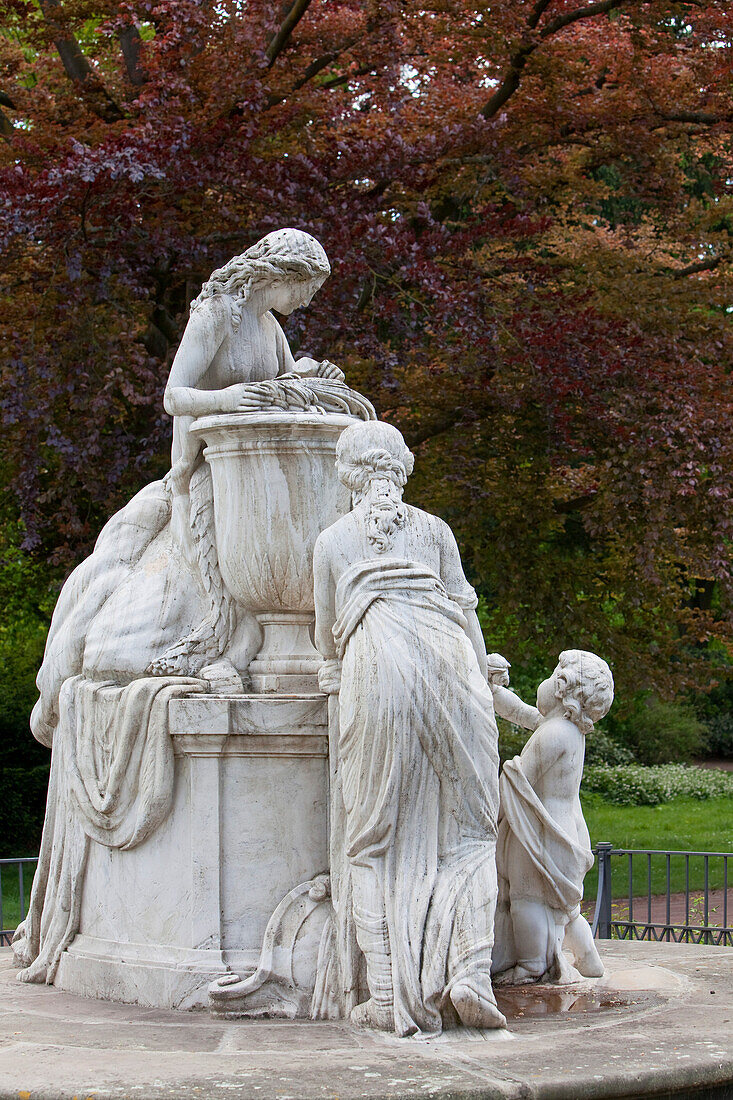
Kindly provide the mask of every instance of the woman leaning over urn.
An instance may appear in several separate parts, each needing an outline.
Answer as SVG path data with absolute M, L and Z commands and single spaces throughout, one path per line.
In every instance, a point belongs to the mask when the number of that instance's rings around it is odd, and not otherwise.
M 188 323 L 174 361 L 163 401 L 173 419 L 172 468 L 163 480 L 149 484 L 104 526 L 93 552 L 66 581 L 57 605 L 38 682 L 41 695 L 32 720 L 34 735 L 50 745 L 57 719 L 57 699 L 63 680 L 80 673 L 90 680 L 105 679 L 123 683 L 146 674 L 193 675 L 226 652 L 237 652 L 236 665 L 244 669 L 260 644 L 260 628 L 254 619 L 235 604 L 221 578 L 215 541 L 211 477 L 198 441 L 187 430 L 197 416 L 260 408 L 264 400 L 257 387 L 284 374 L 342 379 L 343 375 L 332 363 L 303 358 L 296 365 L 283 332 L 270 309 L 286 315 L 309 301 L 331 272 L 323 247 L 311 235 L 293 228 L 271 233 L 212 273 L 192 305 Z
M 307 357 L 295 362 L 284 333 L 270 310 L 286 315 L 308 304 L 331 272 L 327 256 L 317 240 L 305 232 L 287 228 L 269 234 L 252 247 L 214 271 L 191 306 L 190 318 L 171 369 L 164 397 L 164 408 L 174 418 L 172 464 L 169 478 L 174 495 L 174 516 L 178 497 L 186 497 L 189 477 L 200 456 L 200 442 L 187 433 L 194 418 L 212 414 L 251 410 L 261 406 L 261 398 L 251 389 L 251 384 L 294 372 L 301 376 L 319 376 L 343 380 L 343 372 L 327 360 L 319 362 Z M 184 513 L 181 534 L 185 538 L 189 529 L 188 518 Z

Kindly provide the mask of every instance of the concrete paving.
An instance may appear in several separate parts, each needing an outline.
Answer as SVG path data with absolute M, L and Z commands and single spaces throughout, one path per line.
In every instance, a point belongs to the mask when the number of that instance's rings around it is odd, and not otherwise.
M 215 1021 L 204 1013 L 177 1013 L 84 999 L 45 987 L 16 982 L 10 952 L 0 950 L 0 1097 L 16 1100 L 120 1100 L 125 1097 L 140 1100 L 405 1100 L 409 1097 L 436 1097 L 445 1100 L 601 1098 L 606 1097 L 733 1097 L 733 949 L 686 945 L 608 942 L 600 945 L 608 977 L 570 989 L 532 987 L 502 992 L 500 1004 L 509 1019 L 511 1036 L 491 1032 L 454 1031 L 432 1040 L 406 1040 L 356 1029 L 344 1023 L 293 1021 Z

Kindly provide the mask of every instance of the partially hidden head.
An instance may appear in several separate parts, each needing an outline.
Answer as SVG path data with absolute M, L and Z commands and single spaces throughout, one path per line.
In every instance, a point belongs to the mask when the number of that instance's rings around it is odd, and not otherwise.
M 288 282 L 312 283 L 318 288 L 331 273 L 329 261 L 323 248 L 313 236 L 301 230 L 285 228 L 268 234 L 243 253 L 234 257 L 220 268 L 215 270 L 204 284 L 198 296 L 191 304 L 192 312 L 206 300 L 218 295 L 228 295 L 241 304 L 247 301 L 255 291 L 265 286 Z
M 343 432 L 337 445 L 336 460 L 338 477 L 351 492 L 356 506 L 363 502 L 368 506 L 367 537 L 378 552 L 385 552 L 392 548 L 394 532 L 404 526 L 406 515 L 405 507 L 401 502 L 403 488 L 414 467 L 414 457 L 399 431 L 391 425 L 378 421 L 354 423 Z
M 614 684 L 611 670 L 605 661 L 592 652 L 579 650 L 562 651 L 554 674 L 556 682 L 556 696 L 563 704 L 565 718 L 573 722 L 584 735 L 591 731 L 595 722 L 600 721 L 608 712 L 614 699 Z

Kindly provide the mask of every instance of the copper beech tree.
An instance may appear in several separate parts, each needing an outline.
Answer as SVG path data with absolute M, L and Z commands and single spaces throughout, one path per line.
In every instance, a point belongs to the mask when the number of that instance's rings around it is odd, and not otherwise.
M 340 0 L 216 0 L 6 0 L 0 49 L 2 417 L 5 539 L 26 562 L 48 561 L 56 578 L 88 551 L 104 518 L 142 484 L 165 471 L 170 425 L 161 408 L 161 391 L 192 299 L 210 270 L 272 228 L 292 224 L 316 234 L 332 258 L 334 275 L 310 307 L 287 322 L 293 346 L 337 361 L 419 453 L 411 499 L 444 515 L 456 529 L 470 575 L 482 593 L 488 638 L 519 663 L 573 645 L 601 652 L 613 665 L 620 694 L 647 687 L 668 695 L 712 682 L 730 654 L 732 410 L 730 385 L 733 223 L 733 10 L 727 0 L 547 0 L 489 3 Z

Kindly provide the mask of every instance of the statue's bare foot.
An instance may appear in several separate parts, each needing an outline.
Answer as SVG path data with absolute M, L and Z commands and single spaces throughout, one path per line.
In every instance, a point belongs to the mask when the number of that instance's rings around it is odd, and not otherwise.
M 387 1007 L 376 1004 L 372 998 L 356 1006 L 350 1014 L 350 1022 L 357 1026 L 386 1031 L 395 1031 L 394 1011 L 392 1006 Z
M 236 668 L 227 658 L 223 657 L 216 661 L 201 668 L 198 674 L 199 678 L 208 681 L 211 692 L 215 694 L 244 694 L 244 688 L 242 679 Z
M 600 956 L 595 948 L 576 958 L 574 965 L 581 975 L 589 978 L 602 977 L 605 972 Z
M 507 1026 L 505 1018 L 498 1008 L 493 1000 L 479 994 L 470 985 L 459 982 L 451 989 L 450 998 L 464 1026 L 478 1028 L 503 1028 Z
M 511 984 L 518 985 L 538 983 L 541 979 L 543 975 L 528 969 L 518 964 L 513 968 L 512 975 Z

